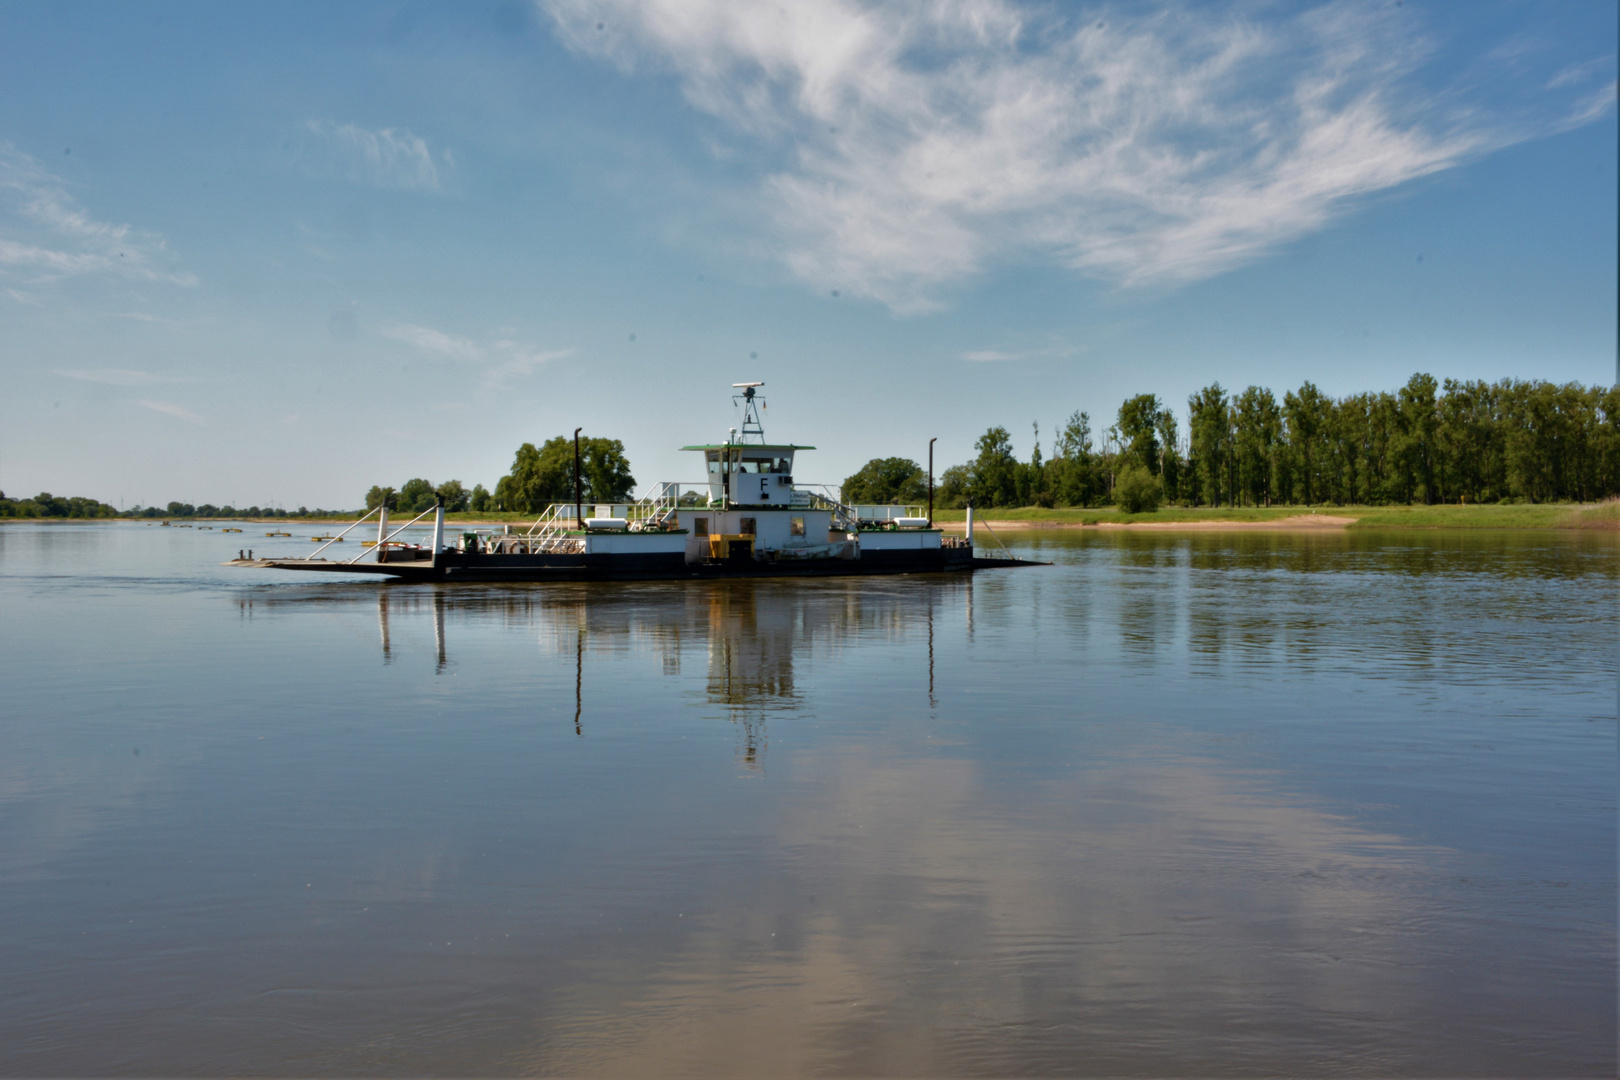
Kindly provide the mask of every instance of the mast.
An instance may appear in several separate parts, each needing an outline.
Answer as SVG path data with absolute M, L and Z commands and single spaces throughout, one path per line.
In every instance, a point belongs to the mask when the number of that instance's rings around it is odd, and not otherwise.
M 742 395 L 734 395 L 734 403 L 741 402 L 743 414 L 739 441 L 744 444 L 751 440 L 762 445 L 765 441 L 759 413 L 759 405 L 763 399 L 756 400 L 756 390 L 764 385 L 763 381 L 733 384 L 734 388 L 742 390 Z

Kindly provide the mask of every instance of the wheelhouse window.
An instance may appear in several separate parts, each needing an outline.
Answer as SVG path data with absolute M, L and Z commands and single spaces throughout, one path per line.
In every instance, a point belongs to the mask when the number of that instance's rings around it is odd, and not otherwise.
M 739 534 L 750 536 L 756 535 L 756 519 L 752 517 L 744 517 L 740 519 Z
M 806 535 L 805 522 L 805 518 L 801 516 L 795 516 L 790 518 L 790 535 L 797 537 L 802 537 Z
M 709 517 L 699 516 L 693 519 L 693 534 L 696 536 L 705 536 L 709 535 Z

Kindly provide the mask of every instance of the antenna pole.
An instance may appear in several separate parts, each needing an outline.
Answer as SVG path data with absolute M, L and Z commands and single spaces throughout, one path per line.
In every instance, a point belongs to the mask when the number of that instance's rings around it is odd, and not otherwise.
M 758 388 L 765 385 L 761 382 L 732 384 L 734 388 L 743 391 L 740 395 L 733 396 L 734 404 L 740 401 L 743 411 L 741 429 L 737 442 L 745 445 L 752 436 L 759 444 L 764 442 L 763 428 L 760 419 L 759 407 L 763 400 L 756 397 Z
M 584 529 L 584 520 L 582 514 L 582 507 L 580 457 L 579 435 L 582 428 L 576 427 L 574 434 L 574 488 L 576 511 L 576 519 L 579 528 Z
M 928 505 L 927 516 L 929 528 L 932 528 L 933 498 L 934 492 L 933 465 L 934 444 L 938 437 L 930 438 L 928 445 Z

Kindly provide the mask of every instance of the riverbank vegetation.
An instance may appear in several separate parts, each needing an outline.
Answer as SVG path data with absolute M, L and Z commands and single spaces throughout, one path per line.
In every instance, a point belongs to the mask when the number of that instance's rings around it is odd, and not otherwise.
M 1606 388 L 1535 381 L 1444 381 L 1419 373 L 1397 390 L 1330 398 L 1309 382 L 1280 396 L 1257 385 L 1232 394 L 1215 382 L 1189 397 L 1184 419 L 1150 393 L 1129 398 L 1100 433 L 1085 410 L 1073 412 L 1044 450 L 1037 425 L 1027 461 L 1017 458 L 1008 429 L 993 426 L 977 439 L 973 460 L 947 467 L 935 478 L 934 503 L 942 521 L 971 503 L 986 518 L 1059 523 L 1100 522 L 1151 513 L 1159 520 L 1261 520 L 1298 514 L 1301 508 L 1339 508 L 1361 527 L 1618 527 L 1620 486 L 1620 386 Z M 373 485 L 365 496 L 366 512 L 386 503 L 392 512 L 416 515 L 441 501 L 454 520 L 519 521 L 574 498 L 574 439 L 562 435 L 518 447 L 510 471 L 489 488 L 412 477 L 397 488 Z M 0 518 L 264 518 L 353 519 L 357 511 L 177 503 L 122 511 L 95 499 L 41 494 L 31 499 L 0 498 Z M 843 499 L 850 504 L 922 504 L 928 497 L 927 475 L 911 458 L 874 458 L 843 482 Z M 636 483 L 621 440 L 589 436 L 580 440 L 580 499 L 594 504 L 631 500 Z
M 413 478 L 396 488 L 374 485 L 366 494 L 365 507 L 368 512 L 386 503 L 390 512 L 418 514 L 434 506 L 437 499 L 449 514 L 518 515 L 537 513 L 552 503 L 570 502 L 575 498 L 573 438 L 556 435 L 537 448 L 532 442 L 519 446 L 510 471 L 496 482 L 493 492 L 477 483 L 469 492 L 461 481 L 453 479 L 437 485 L 426 479 Z M 580 498 L 589 502 L 622 502 L 631 499 L 636 484 L 621 440 L 587 436 L 579 441 Z
M 517 450 L 511 470 L 497 482 L 486 507 L 490 510 L 536 513 L 553 503 L 566 503 L 574 500 L 574 443 L 571 437 L 558 436 L 548 440 L 538 448 L 526 442 Z M 579 440 L 581 501 L 609 503 L 631 499 L 636 484 L 622 442 L 616 439 L 586 437 Z
M 1154 513 L 1130 513 L 1116 506 L 1081 508 L 1008 507 L 974 510 L 976 521 L 988 521 L 994 526 L 1041 528 L 1139 524 L 1211 526 L 1221 525 L 1312 524 L 1310 518 L 1349 519 L 1348 529 L 1538 529 L 1571 528 L 1620 529 L 1620 501 L 1611 501 L 1587 505 L 1565 503 L 1396 505 L 1370 506 L 1353 505 L 1312 508 L 1293 506 L 1255 507 L 1207 507 L 1166 506 Z M 962 509 L 936 509 L 935 521 L 947 526 L 963 524 L 967 512 Z
M 974 460 L 946 468 L 936 481 L 935 507 L 1127 508 L 1147 512 L 1155 502 L 1170 507 L 1373 507 L 1590 502 L 1620 494 L 1620 389 L 1505 380 L 1496 383 L 1444 381 L 1419 373 L 1398 390 L 1330 398 L 1309 382 L 1280 396 L 1255 385 L 1233 395 L 1216 383 L 1189 397 L 1185 435 L 1174 412 L 1149 393 L 1123 402 L 1112 424 L 1096 435 L 1088 412 L 1074 412 L 1056 434 L 1049 457 L 1043 456 L 1038 426 L 1029 460 L 1017 460 L 1007 428 L 991 427 L 977 440 Z M 852 478 L 863 494 L 914 492 L 922 470 L 914 461 L 876 458 Z
M 0 492 L 0 519 L 43 519 L 56 518 L 79 519 L 110 518 L 119 516 L 119 510 L 115 507 L 92 498 L 78 497 L 57 497 L 45 491 L 31 498 L 11 499 Z

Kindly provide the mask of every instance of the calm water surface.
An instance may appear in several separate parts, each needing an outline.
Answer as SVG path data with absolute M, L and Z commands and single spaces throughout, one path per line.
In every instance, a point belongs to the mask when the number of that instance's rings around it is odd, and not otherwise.
M 539 587 L 405 586 L 219 568 L 238 547 L 308 549 L 307 525 L 290 541 L 131 524 L 0 527 L 0 1073 L 38 1075 L 670 1074 L 1614 1075 L 1616 1064 L 1616 690 L 1620 548 L 1614 537 L 1541 533 L 1053 534 L 1008 538 L 1054 566 L 950 578 Z

